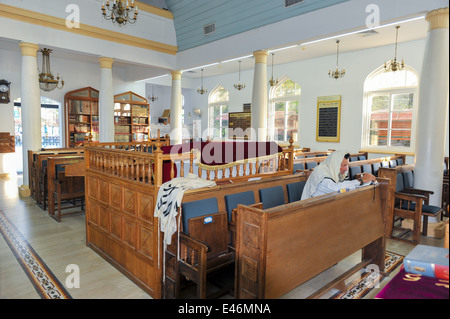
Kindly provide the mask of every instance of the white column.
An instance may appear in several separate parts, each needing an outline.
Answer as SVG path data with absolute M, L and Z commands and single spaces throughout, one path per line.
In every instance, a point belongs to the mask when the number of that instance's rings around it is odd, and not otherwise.
M 255 62 L 251 109 L 252 117 L 252 134 L 251 139 L 257 141 L 266 141 L 267 137 L 267 113 L 268 101 L 267 78 L 267 60 L 268 52 L 264 50 L 254 52 Z M 252 135 L 256 134 L 256 136 Z
M 112 69 L 113 59 L 106 57 L 99 57 L 100 67 L 100 77 L 99 100 L 99 142 L 114 142 L 114 99 L 113 86 Z
M 441 206 L 445 142 L 445 130 L 449 104 L 449 93 L 449 7 L 430 11 L 426 17 L 429 27 L 420 83 L 418 120 L 417 125 L 417 139 L 415 155 L 415 188 L 425 189 L 435 191 L 430 200 L 430 205 Z
M 39 48 L 36 44 L 22 42 L 18 45 L 21 47 L 22 55 L 21 91 L 21 105 L 22 127 L 23 169 L 23 185 L 19 187 L 19 194 L 22 196 L 30 196 L 28 166 L 28 150 L 37 151 L 41 149 L 41 115 L 40 92 L 38 77 L 38 70 L 36 54 Z
M 182 102 L 181 79 L 181 71 L 171 71 L 172 79 L 171 99 L 170 122 L 170 127 L 171 131 L 170 134 L 171 144 L 178 144 L 182 143 Z

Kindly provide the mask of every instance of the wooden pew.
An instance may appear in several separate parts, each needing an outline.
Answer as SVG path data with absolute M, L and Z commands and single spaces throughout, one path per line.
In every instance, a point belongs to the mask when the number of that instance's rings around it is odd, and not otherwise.
M 84 187 L 85 165 L 84 156 L 54 156 L 48 158 L 47 174 L 48 186 L 48 200 L 49 204 L 48 215 L 60 223 L 62 215 L 66 215 L 84 212 Z M 62 207 L 62 201 L 74 200 L 79 199 L 81 200 L 81 211 L 72 212 L 64 214 L 62 213 L 62 209 L 77 207 L 79 205 L 73 205 Z M 64 172 L 58 172 L 57 167 L 64 167 Z M 57 209 L 55 209 L 55 200 L 57 205 Z
M 315 198 L 296 202 L 264 210 L 242 205 L 238 205 L 237 222 L 237 257 L 236 284 L 237 298 L 278 298 L 298 286 L 362 248 L 362 261 L 350 270 L 310 297 L 317 298 L 333 287 L 341 287 L 344 280 L 363 267 L 374 264 L 379 268 L 380 272 L 384 272 L 385 244 L 385 223 L 387 211 L 388 180 L 380 180 L 378 185 L 361 188 L 347 193 L 325 195 Z

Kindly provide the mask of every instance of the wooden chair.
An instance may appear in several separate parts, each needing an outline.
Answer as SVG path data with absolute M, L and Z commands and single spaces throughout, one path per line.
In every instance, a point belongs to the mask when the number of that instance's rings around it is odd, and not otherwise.
M 253 205 L 256 203 L 254 193 L 253 191 L 246 191 L 238 193 L 225 195 L 224 198 L 226 209 L 228 216 L 229 227 L 230 233 L 229 245 L 235 250 L 236 236 L 236 216 L 235 216 L 237 209 L 237 204 L 249 205 Z
M 84 159 L 75 159 L 67 158 L 68 163 L 55 164 L 55 161 L 62 161 L 66 159 L 61 158 L 49 158 L 48 169 L 48 179 L 52 184 L 50 188 L 51 190 L 51 194 L 49 194 L 49 216 L 60 222 L 62 216 L 84 212 L 85 188 L 84 177 L 82 173 L 78 173 L 77 166 L 79 165 L 84 166 Z M 81 207 L 81 211 L 73 211 L 63 214 L 61 210 L 66 209 L 73 208 L 75 207 Z M 77 203 L 78 199 L 80 202 L 79 206 Z M 62 205 L 69 203 L 69 205 Z
M 180 296 L 181 284 L 181 276 L 197 284 L 197 297 L 201 299 L 206 298 L 206 287 L 207 279 L 212 273 L 231 265 L 235 264 L 235 255 L 234 250 L 230 249 L 228 242 L 229 237 L 227 211 L 219 212 L 217 199 L 214 197 L 182 204 L 182 221 L 183 231 L 180 235 L 180 257 L 177 264 L 177 295 Z M 223 294 L 233 289 L 234 285 L 224 287 L 212 297 Z

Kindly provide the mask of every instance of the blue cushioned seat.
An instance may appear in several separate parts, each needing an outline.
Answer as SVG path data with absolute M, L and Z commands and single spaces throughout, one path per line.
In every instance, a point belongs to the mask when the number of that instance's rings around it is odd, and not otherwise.
M 404 165 L 403 160 L 404 159 L 397 159 L 396 162 L 397 162 L 397 166 L 399 166 Z
M 397 161 L 395 160 L 390 160 L 389 163 L 389 167 L 391 168 L 395 168 L 397 165 Z
M 413 188 L 414 186 L 414 180 L 413 171 L 405 171 L 407 172 L 403 172 L 402 174 L 404 186 L 406 188 Z
M 352 166 L 354 167 L 349 167 L 349 176 L 351 180 L 355 179 L 357 174 L 359 174 L 363 171 L 361 171 L 361 166 Z
M 359 156 L 358 158 L 360 161 L 368 159 L 365 157 L 367 156 Z
M 356 157 L 351 157 L 350 156 L 349 161 L 352 162 L 358 161 L 358 158 Z
M 387 161 L 382 161 L 381 163 L 381 167 L 385 168 L 389 168 L 389 162 Z
M 293 171 L 294 173 L 299 170 L 303 171 L 304 170 L 305 170 L 304 164 L 302 163 L 294 163 L 293 167 Z
M 287 191 L 289 203 L 290 203 L 301 200 L 302 193 L 305 185 L 306 183 L 306 181 L 302 181 L 298 182 L 292 183 L 286 185 L 287 187 Z
M 259 190 L 260 199 L 263 204 L 263 209 L 265 209 L 285 204 L 284 201 L 284 193 L 281 185 L 268 188 Z
M 214 214 L 219 212 L 217 198 L 214 197 L 185 203 L 182 203 L 182 214 L 183 232 L 189 235 L 188 224 L 189 219 L 206 215 Z
M 380 163 L 372 163 L 372 172 L 374 173 L 371 173 L 375 176 L 378 176 L 378 171 L 380 167 Z
M 372 174 L 372 168 L 371 164 L 365 164 L 361 166 L 363 174 L 364 173 L 368 173 Z
M 228 220 L 230 221 L 232 220 L 231 216 L 232 212 L 233 209 L 237 208 L 237 204 L 250 205 L 255 204 L 255 199 L 253 191 L 247 191 L 245 192 L 237 193 L 235 194 L 225 195 L 224 200 L 225 198 L 226 211 L 227 209 L 228 216 Z
M 305 163 L 307 171 L 308 170 L 315 168 L 317 166 L 317 162 L 308 162 L 306 163 Z

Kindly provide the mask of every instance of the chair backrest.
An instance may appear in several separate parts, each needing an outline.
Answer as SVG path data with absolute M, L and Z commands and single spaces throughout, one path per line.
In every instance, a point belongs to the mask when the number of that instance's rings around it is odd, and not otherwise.
M 402 173 L 404 186 L 406 188 L 413 188 L 414 186 L 414 175 L 412 170 L 410 171 L 406 171 Z
M 301 200 L 302 193 L 305 185 L 306 183 L 306 181 L 302 181 L 298 182 L 292 183 L 286 185 L 287 187 L 287 191 L 289 203 L 290 203 Z
M 404 188 L 403 178 L 402 173 L 398 173 L 397 175 L 396 182 L 396 187 L 395 191 L 397 192 L 401 192 Z
M 273 207 L 278 206 L 285 204 L 284 199 L 284 194 L 282 186 L 275 186 L 273 187 L 267 188 L 259 190 L 260 199 L 263 204 L 263 208 L 266 209 Z
M 404 164 L 403 159 L 400 158 L 396 160 L 397 164 L 397 166 L 405 165 Z
M 232 213 L 233 209 L 237 208 L 237 204 L 250 205 L 255 204 L 255 199 L 253 191 L 245 191 L 247 192 L 243 192 L 234 194 L 225 195 L 224 198 L 229 221 L 232 221 Z
M 349 167 L 349 176 L 351 180 L 355 179 L 355 177 L 356 175 L 361 173 L 361 166 L 352 166 L 354 167 Z
M 397 166 L 397 161 L 395 160 L 390 160 L 389 163 L 389 167 L 394 168 Z
M 294 163 L 293 166 L 293 170 L 294 174 L 297 170 L 303 170 L 301 171 L 305 170 L 305 167 L 303 163 Z
M 366 160 L 367 160 L 366 156 L 360 156 L 358 157 L 359 161 Z
M 373 170 L 372 172 L 372 165 L 370 164 L 366 164 L 362 165 L 362 172 L 364 173 L 368 173 L 372 174 Z
M 306 169 L 308 170 L 316 167 L 317 166 L 317 162 L 306 162 L 305 165 L 306 165 Z
M 356 157 L 351 157 L 350 156 L 349 161 L 352 162 L 358 161 L 358 158 Z
M 380 163 L 378 162 L 374 163 L 372 163 L 372 172 L 373 172 L 372 174 L 376 176 L 378 176 L 378 171 L 380 167 Z
M 389 168 L 389 162 L 387 161 L 382 161 L 381 163 L 381 167 L 385 168 Z
M 215 214 L 219 212 L 217 198 L 213 197 L 200 200 L 184 203 L 182 203 L 182 221 L 183 231 L 185 234 L 189 234 L 189 226 L 188 222 L 190 219 L 202 216 L 211 215 Z

